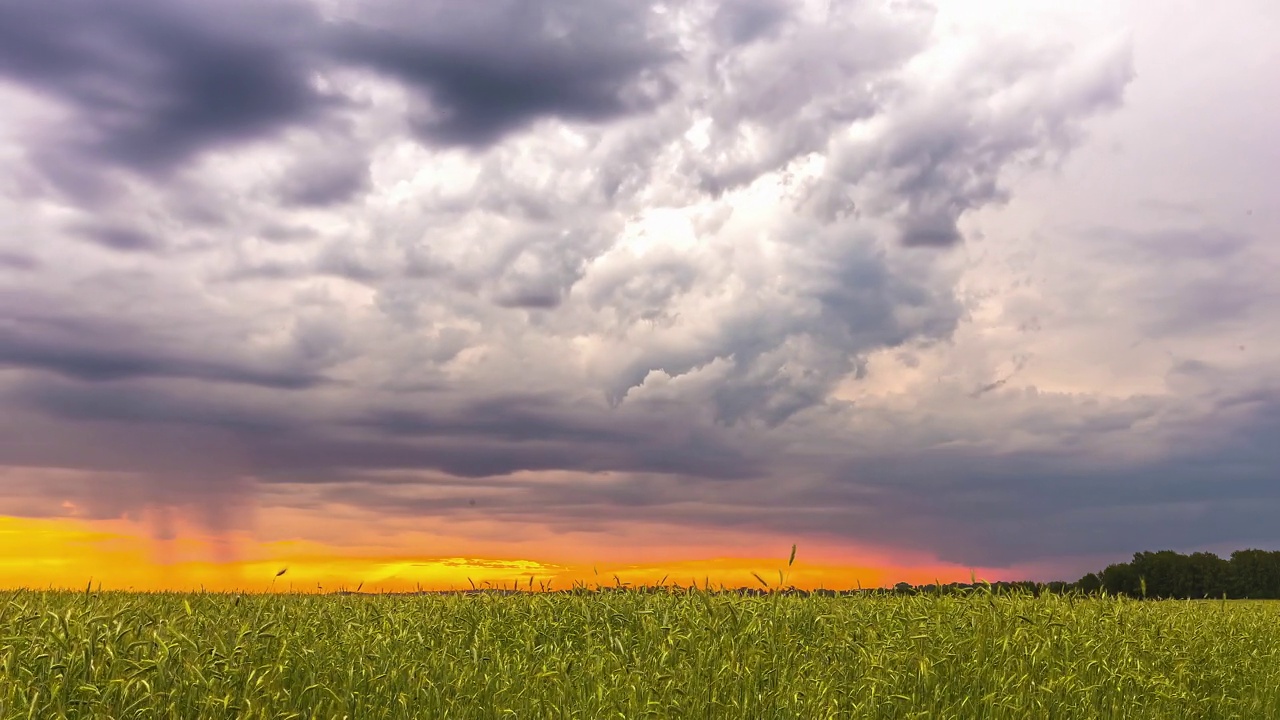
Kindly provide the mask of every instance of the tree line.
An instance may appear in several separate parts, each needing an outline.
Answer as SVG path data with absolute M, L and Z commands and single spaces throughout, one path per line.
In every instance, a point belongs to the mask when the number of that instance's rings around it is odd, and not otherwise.
M 1251 549 L 1233 552 L 1228 560 L 1211 553 L 1201 552 L 1184 555 L 1173 551 L 1143 552 L 1135 553 L 1131 562 L 1110 565 L 1100 573 L 1088 573 L 1075 584 L 1078 590 L 1085 592 L 1104 591 L 1112 595 L 1122 594 L 1134 597 L 1181 599 L 1219 598 L 1242 599 L 1280 599 L 1280 552 Z
M 959 583 L 914 586 L 904 583 L 880 592 L 908 594 L 966 592 L 978 589 L 994 592 L 1068 593 L 1123 595 L 1136 598 L 1165 599 L 1280 599 L 1280 552 L 1250 549 L 1233 552 L 1228 560 L 1206 551 L 1186 555 L 1173 551 L 1137 552 L 1130 562 L 1112 564 L 1100 572 L 1087 574 L 1076 582 L 1054 582 L 1044 583 L 1025 581 L 973 584 Z

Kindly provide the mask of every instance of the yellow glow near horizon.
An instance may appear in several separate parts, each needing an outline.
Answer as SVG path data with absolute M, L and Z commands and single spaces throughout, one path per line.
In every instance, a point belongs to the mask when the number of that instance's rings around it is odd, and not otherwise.
M 803 589 L 873 587 L 901 582 L 968 581 L 972 570 L 938 564 L 908 567 L 836 564 L 798 560 L 789 568 L 785 558 L 720 557 L 649 563 L 610 563 L 605 556 L 595 565 L 529 558 L 429 557 L 376 553 L 306 541 L 258 542 L 237 538 L 238 557 L 221 562 L 206 559 L 219 553 L 219 541 L 191 536 L 159 541 L 139 533 L 137 524 L 114 520 L 0 518 L 0 588 L 83 588 L 88 584 L 104 590 L 173 591 L 189 590 L 271 592 L 324 592 L 361 589 L 366 592 L 396 592 L 479 588 L 568 589 L 577 584 L 597 586 L 666 584 L 705 587 L 761 587 L 757 575 L 774 588 L 781 583 Z M 554 547 L 537 554 L 554 555 Z

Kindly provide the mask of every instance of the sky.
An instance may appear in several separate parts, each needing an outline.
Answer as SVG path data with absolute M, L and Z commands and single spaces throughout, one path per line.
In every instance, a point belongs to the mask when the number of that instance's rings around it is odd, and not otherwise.
M 682 582 L 840 587 L 970 579 L 1072 579 L 1143 550 L 1280 549 L 1280 216 L 1274 188 L 1280 187 L 1280 5 L 1264 0 L 1207 5 L 1189 0 L 902 0 L 550 1 L 342 0 L 48 0 L 0 5 L 0 586 L 265 589 L 459 587 L 473 583 Z

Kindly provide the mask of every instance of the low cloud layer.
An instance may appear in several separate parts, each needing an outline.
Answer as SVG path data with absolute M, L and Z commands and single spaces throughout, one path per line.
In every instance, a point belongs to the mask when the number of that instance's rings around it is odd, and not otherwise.
M 1280 543 L 1270 524 L 1280 412 L 1270 245 L 1275 213 L 1158 185 L 1145 195 L 1143 166 L 1124 160 L 1159 144 L 1125 119 L 1157 114 L 1165 69 L 1143 76 L 1143 37 L 1065 25 L 1056 37 L 1018 33 L 920 3 L 800 2 L 596 3 L 570 11 L 558 2 L 272 4 L 55 0 L 0 8 L 0 177 L 0 419 L 1 512 L 57 515 L 65 501 L 93 517 L 136 515 L 152 505 L 194 508 L 212 528 L 227 529 L 254 500 L 306 508 L 331 501 L 419 519 L 481 518 L 566 532 L 634 522 L 763 532 L 922 552 L 967 565 L 1043 562 L 1151 548 Z M 1159 201 L 1191 209 L 1152 214 Z

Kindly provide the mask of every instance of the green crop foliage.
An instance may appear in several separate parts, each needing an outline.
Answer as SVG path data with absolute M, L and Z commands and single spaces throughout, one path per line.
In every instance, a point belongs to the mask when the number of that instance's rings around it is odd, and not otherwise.
M 1151 601 L 1044 595 L 889 596 L 747 595 L 667 590 L 400 596 L 73 593 L 18 591 L 0 594 L 0 717 L 7 718 L 535 718 L 993 718 L 1280 718 L 1280 603 Z

